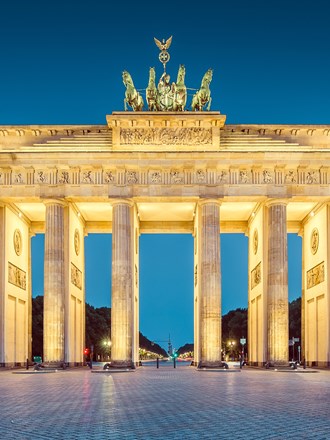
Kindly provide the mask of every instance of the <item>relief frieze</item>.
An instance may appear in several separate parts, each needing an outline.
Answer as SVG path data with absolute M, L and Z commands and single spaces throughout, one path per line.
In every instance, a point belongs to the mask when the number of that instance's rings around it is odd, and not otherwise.
M 155 171 L 151 173 L 151 175 L 150 179 L 151 183 L 161 183 L 162 181 L 162 173 L 159 171 Z
M 324 261 L 311 269 L 307 271 L 307 289 L 309 289 L 321 283 L 325 280 L 325 274 Z
M 126 175 L 127 183 L 130 184 L 134 184 L 138 183 L 137 171 L 127 171 Z
M 202 170 L 197 170 L 196 175 L 198 184 L 199 183 L 204 183 L 206 180 L 206 172 Z
M 228 173 L 224 171 L 221 171 L 218 175 L 217 179 L 218 183 L 222 183 L 222 184 L 227 182 L 228 178 Z
M 251 290 L 255 288 L 261 281 L 261 261 L 251 272 Z
M 78 289 L 82 290 L 82 273 L 71 261 L 71 283 L 77 287 Z
M 189 128 L 170 128 L 165 128 L 120 128 L 120 144 L 123 145 L 198 145 L 208 145 L 212 144 L 212 129 L 198 128 L 193 127 Z
M 36 179 L 37 183 L 47 183 L 47 175 L 43 170 L 42 172 L 41 170 L 36 172 Z
M 311 172 L 307 172 L 306 177 L 306 183 L 309 184 L 313 184 L 318 183 L 318 173 L 315 171 L 309 171 Z
M 271 183 L 273 182 L 273 178 L 270 172 L 271 171 L 265 170 L 263 172 L 263 182 L 267 184 Z
M 113 183 L 115 179 L 113 174 L 112 171 L 106 171 L 104 177 L 105 184 L 106 183 Z
M 69 184 L 70 183 L 69 178 L 69 172 L 67 171 L 61 171 L 60 174 L 59 179 L 59 183 L 65 184 Z
M 296 183 L 296 175 L 295 171 L 291 170 L 289 170 L 285 176 L 285 183 Z
M 8 263 L 8 282 L 24 290 L 26 290 L 26 272 L 9 262 Z
M 87 183 L 91 184 L 93 183 L 92 172 L 93 171 L 84 171 L 82 174 L 82 183 Z
M 318 170 L 286 170 L 280 171 L 268 169 L 261 170 L 256 174 L 253 169 L 246 168 L 234 170 L 231 177 L 229 170 L 210 170 L 199 168 L 188 170 L 191 176 L 186 179 L 183 169 L 174 169 L 170 171 L 154 168 L 142 171 L 138 168 L 134 170 L 128 170 L 104 169 L 99 170 L 85 169 L 81 170 L 75 166 L 71 168 L 54 170 L 44 169 L 24 169 L 20 170 L 0 169 L 0 185 L 54 185 L 58 184 L 65 185 L 127 184 L 175 184 L 194 183 L 198 185 L 216 184 L 247 185 L 255 184 L 274 185 L 290 185 L 294 184 L 303 185 L 309 185 L 328 184 L 330 180 L 330 170 L 322 173 Z M 179 130 L 175 129 L 166 128 L 166 130 Z M 139 130 L 137 129 L 121 129 L 125 130 Z M 187 130 L 185 127 L 180 130 Z M 192 128 L 196 130 L 202 129 Z
M 183 183 L 183 178 L 178 171 L 173 171 L 170 173 L 171 177 L 172 183 L 177 184 Z
M 240 184 L 241 183 L 247 183 L 249 182 L 249 178 L 248 173 L 246 170 L 241 170 L 239 173 Z

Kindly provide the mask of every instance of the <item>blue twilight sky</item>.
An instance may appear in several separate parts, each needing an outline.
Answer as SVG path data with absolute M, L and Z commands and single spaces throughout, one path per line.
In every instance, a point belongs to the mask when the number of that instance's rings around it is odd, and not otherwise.
M 155 66 L 158 78 L 162 71 L 153 37 L 161 39 L 173 35 L 168 71 L 174 81 L 180 62 L 186 66 L 186 85 L 197 88 L 205 71 L 210 67 L 215 70 L 211 87 L 213 99 L 212 108 L 227 115 L 227 123 L 329 124 L 330 82 L 330 56 L 329 6 L 327 1 L 235 1 L 129 2 L 59 0 L 51 3 L 37 0 L 29 2 L 19 1 L 2 3 L 0 11 L 0 43 L 1 57 L 0 80 L 0 124 L 104 124 L 106 114 L 123 109 L 124 88 L 121 79 L 122 70 L 127 69 L 131 74 L 137 88 L 146 88 L 149 66 Z M 165 340 L 170 332 L 175 347 L 193 340 L 192 298 L 193 276 L 193 238 L 187 235 L 143 235 L 140 239 L 140 295 L 140 328 L 145 335 L 154 340 Z M 223 285 L 223 312 L 247 305 L 247 239 L 242 235 L 221 235 Z M 110 280 L 111 236 L 90 235 L 86 239 L 86 300 L 95 306 L 110 305 Z M 289 235 L 289 286 L 290 300 L 301 294 L 301 238 Z M 33 237 L 33 296 L 43 293 L 42 253 L 43 236 Z

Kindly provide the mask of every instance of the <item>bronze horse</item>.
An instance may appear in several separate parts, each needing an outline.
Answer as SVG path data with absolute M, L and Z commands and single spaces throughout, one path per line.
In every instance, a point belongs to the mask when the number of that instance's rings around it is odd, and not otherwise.
M 128 110 L 127 105 L 129 105 L 133 110 L 134 111 L 142 111 L 144 104 L 142 96 L 139 93 L 134 86 L 134 84 L 131 76 L 127 71 L 123 71 L 122 75 L 124 86 L 125 84 L 126 89 L 124 103 L 125 112 L 126 111 Z
M 212 99 L 211 98 L 210 87 L 209 87 L 211 80 L 212 82 L 213 71 L 212 69 L 208 69 L 208 70 L 203 77 L 201 84 L 201 88 L 195 93 L 193 97 L 191 106 L 193 111 L 203 111 L 204 106 L 208 103 L 207 110 L 209 112 Z

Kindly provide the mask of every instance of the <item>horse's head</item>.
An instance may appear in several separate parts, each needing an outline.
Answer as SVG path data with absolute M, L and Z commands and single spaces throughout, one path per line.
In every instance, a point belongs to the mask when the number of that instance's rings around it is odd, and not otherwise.
M 149 72 L 149 86 L 154 86 L 155 84 L 155 69 L 154 67 L 150 67 Z
M 212 81 L 213 75 L 213 69 L 208 69 L 204 76 L 205 79 L 210 83 Z
M 130 74 L 125 69 L 122 74 L 122 77 L 124 85 L 127 87 L 127 85 L 133 85 L 133 82 Z
M 177 78 L 177 84 L 184 84 L 185 74 L 185 67 L 184 65 L 180 65 L 179 68 Z

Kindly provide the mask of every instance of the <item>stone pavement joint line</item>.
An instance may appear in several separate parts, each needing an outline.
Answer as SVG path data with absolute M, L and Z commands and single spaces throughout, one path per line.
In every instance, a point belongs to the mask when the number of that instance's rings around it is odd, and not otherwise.
M 317 374 L 288 374 L 257 370 L 243 370 L 241 374 L 201 374 L 191 367 L 180 367 L 175 370 L 165 367 L 158 370 L 151 367 L 142 367 L 133 374 L 92 374 L 86 369 L 77 369 L 44 375 L 20 375 L 5 371 L 0 373 L 0 384 L 1 406 L 0 425 L 1 439 L 112 439 L 231 439 L 302 439 L 325 440 L 330 438 L 330 371 L 321 371 Z

